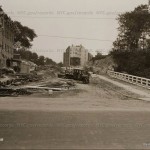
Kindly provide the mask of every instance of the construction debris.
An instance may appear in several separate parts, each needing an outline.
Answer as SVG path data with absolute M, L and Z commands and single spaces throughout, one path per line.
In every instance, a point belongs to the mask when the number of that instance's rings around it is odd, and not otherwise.
M 74 81 L 71 79 L 58 79 L 57 77 L 57 73 L 60 71 L 56 68 L 46 68 L 48 67 L 40 69 L 37 73 L 31 74 L 23 74 L 19 73 L 11 74 L 4 74 L 0 79 L 0 95 L 1 97 L 10 96 L 30 95 L 33 94 L 40 94 L 53 95 L 54 92 L 64 92 L 73 88 L 74 86 L 75 88 L 75 81 Z M 38 82 L 38 86 L 37 84 Z
M 19 89 L 5 88 L 0 88 L 0 97 L 11 96 L 15 96 L 24 95 L 28 95 L 33 94 L 25 89 Z
M 48 92 L 49 95 L 52 95 L 53 93 L 52 89 L 51 91 L 50 89 Z
M 22 89 L 35 90 L 45 90 L 49 91 L 50 90 L 57 91 L 61 91 L 63 89 L 59 88 L 54 88 L 44 87 L 40 86 L 42 87 L 38 86 L 27 86 Z
M 8 96 L 15 96 L 26 95 L 30 95 L 36 93 L 47 93 L 48 95 L 52 95 L 54 91 L 55 92 L 61 92 L 66 91 L 72 88 L 73 87 L 75 87 L 75 82 L 72 80 L 61 80 L 51 81 L 44 83 L 43 83 L 40 85 L 23 85 L 25 81 L 24 82 L 24 78 L 20 78 L 13 80 L 8 83 L 7 81 L 7 85 L 1 85 L 0 88 L 0 94 L 1 98 L 3 95 L 3 97 Z M 10 85 L 12 86 L 7 86 Z M 22 86 L 19 86 L 20 85 Z
M 0 87 L 16 86 L 25 85 L 23 84 L 28 84 L 30 82 L 36 82 L 41 80 L 42 78 L 41 76 L 30 74 L 14 74 L 16 75 L 11 75 L 11 77 L 5 77 L 5 78 L 0 80 Z

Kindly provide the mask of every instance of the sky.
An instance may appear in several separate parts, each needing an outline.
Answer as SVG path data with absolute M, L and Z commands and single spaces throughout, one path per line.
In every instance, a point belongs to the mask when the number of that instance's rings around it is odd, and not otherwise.
M 35 31 L 38 36 L 33 42 L 33 46 L 30 50 L 46 57 L 52 58 L 54 61 L 59 62 L 63 61 L 63 53 L 68 46 L 75 45 L 83 45 L 87 49 L 94 55 L 95 55 L 97 51 L 106 54 L 111 50 L 113 42 L 116 38 L 118 33 L 117 29 L 118 27 L 118 23 L 116 19 L 118 15 L 125 12 L 134 10 L 135 7 L 142 4 L 147 4 L 149 0 L 0 0 L 0 4 L 5 12 L 14 20 L 21 22 L 25 26 L 27 26 L 35 30 Z

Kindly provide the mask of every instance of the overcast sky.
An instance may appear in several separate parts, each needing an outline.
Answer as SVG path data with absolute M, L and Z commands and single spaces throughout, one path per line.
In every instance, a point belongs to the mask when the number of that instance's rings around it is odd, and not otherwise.
M 100 51 L 104 54 L 107 54 L 112 47 L 112 42 L 116 39 L 117 35 L 117 29 L 118 25 L 116 19 L 117 15 L 124 12 L 133 10 L 136 7 L 141 4 L 147 4 L 149 0 L 0 0 L 0 3 L 5 12 L 14 20 L 20 21 L 22 24 L 34 29 L 38 36 L 33 42 L 33 46 L 31 50 L 36 52 L 40 55 L 43 55 L 51 58 L 57 62 L 63 61 L 63 53 L 68 46 L 73 44 L 75 45 L 79 45 L 81 44 L 93 54 L 95 54 L 95 51 Z

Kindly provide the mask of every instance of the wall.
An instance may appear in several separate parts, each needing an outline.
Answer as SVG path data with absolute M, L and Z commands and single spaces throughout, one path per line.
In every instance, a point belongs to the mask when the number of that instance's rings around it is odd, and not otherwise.
M 0 22 L 1 26 L 0 31 L 0 67 L 6 67 L 6 60 L 8 59 L 12 59 L 13 57 L 13 53 L 15 52 L 13 52 L 14 36 L 15 35 L 13 26 L 14 26 L 13 22 L 8 17 L 5 13 L 4 15 L 0 17 Z
M 73 46 L 68 47 L 65 53 L 64 54 L 64 66 L 68 67 L 72 65 L 72 64 L 76 64 L 77 63 L 72 61 L 74 60 L 75 62 L 76 60 L 80 61 L 79 67 L 80 66 L 84 66 L 88 61 L 88 50 L 87 50 L 81 45 L 77 46 L 71 45 Z M 75 58 L 77 59 L 74 59 Z
M 22 61 L 20 67 L 21 68 L 20 73 L 28 73 L 26 74 L 30 73 L 30 65 L 26 62 Z

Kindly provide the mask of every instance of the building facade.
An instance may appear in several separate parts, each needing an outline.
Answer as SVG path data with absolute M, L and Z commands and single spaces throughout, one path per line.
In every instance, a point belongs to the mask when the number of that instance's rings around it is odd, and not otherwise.
M 13 68 L 15 72 L 20 73 L 27 74 L 32 73 L 37 69 L 37 65 L 34 63 L 30 61 L 24 60 L 22 60 L 20 54 L 15 54 L 13 58 Z
M 91 61 L 93 57 L 94 56 L 90 53 L 88 53 L 88 61 Z
M 0 8 L 0 68 L 7 67 L 11 67 L 12 63 L 11 63 L 13 58 L 14 52 L 14 39 L 16 30 L 15 27 L 14 22 L 7 16 L 8 15 L 4 13 L 1 7 Z
M 87 49 L 86 49 L 81 45 L 77 46 L 71 45 L 73 46 L 69 46 L 66 50 L 66 52 L 64 52 L 64 56 L 63 61 L 65 67 L 79 66 L 83 66 L 88 62 L 89 58 L 89 54 Z

